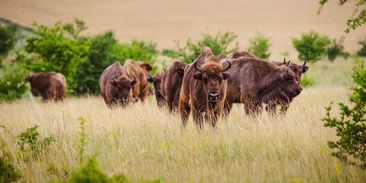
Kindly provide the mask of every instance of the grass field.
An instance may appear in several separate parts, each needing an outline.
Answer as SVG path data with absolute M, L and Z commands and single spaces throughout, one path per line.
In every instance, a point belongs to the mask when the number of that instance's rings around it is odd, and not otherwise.
M 108 109 L 100 97 L 69 98 L 63 103 L 41 103 L 38 99 L 28 98 L 10 104 L 6 103 L 0 103 L 0 125 L 4 126 L 0 131 L 0 137 L 15 157 L 21 152 L 16 142 L 16 136 L 33 125 L 38 125 L 41 136 L 53 135 L 56 141 L 39 159 L 32 159 L 28 162 L 17 158 L 15 165 L 19 168 L 22 175 L 20 182 L 45 182 L 64 177 L 65 172 L 70 172 L 79 166 L 79 155 L 77 146 L 80 117 L 86 118 L 86 156 L 95 156 L 100 163 L 103 170 L 109 174 L 122 173 L 134 182 L 144 179 L 160 179 L 166 182 L 364 182 L 366 178 L 366 172 L 356 167 L 344 165 L 331 155 L 326 141 L 336 139 L 334 131 L 323 127 L 321 120 L 325 115 L 324 107 L 332 101 L 336 103 L 347 101 L 349 93 L 345 84 L 349 84 L 350 76 L 344 75 L 351 72 L 352 62 L 340 60 L 334 64 L 322 63 L 311 65 L 309 75 L 319 81 L 316 86 L 304 89 L 302 93 L 296 98 L 285 116 L 271 116 L 264 113 L 252 119 L 244 114 L 241 106 L 235 106 L 228 120 L 220 122 L 215 130 L 206 126 L 203 131 L 198 131 L 191 120 L 187 129 L 182 130 L 179 117 L 157 107 L 152 97 L 144 104 L 139 103 L 124 109 L 120 108 Z

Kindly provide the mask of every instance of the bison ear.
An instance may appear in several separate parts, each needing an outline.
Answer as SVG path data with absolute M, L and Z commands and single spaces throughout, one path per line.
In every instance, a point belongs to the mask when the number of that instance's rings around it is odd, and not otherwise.
M 223 74 L 222 72 L 223 78 L 224 80 L 228 79 L 230 76 L 230 74 L 225 72 Z
M 198 72 L 193 75 L 194 79 L 198 80 L 202 80 L 202 73 Z
M 308 66 L 306 66 L 302 68 L 302 73 L 308 72 L 306 71 L 309 69 Z
M 131 86 L 133 86 L 137 83 L 136 79 L 133 79 L 131 82 Z
M 183 76 L 184 74 L 184 69 L 180 68 L 179 69 L 178 67 L 177 72 L 180 76 Z

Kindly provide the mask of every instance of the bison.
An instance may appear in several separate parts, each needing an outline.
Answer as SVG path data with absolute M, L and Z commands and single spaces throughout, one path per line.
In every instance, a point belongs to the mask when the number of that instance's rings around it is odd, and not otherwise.
M 290 61 L 286 61 L 286 60 L 285 58 L 283 62 L 271 62 L 273 63 L 280 66 L 282 65 L 286 65 L 287 66 L 295 73 L 296 77 L 296 78 L 299 82 L 301 79 L 302 74 L 306 73 L 309 68 L 306 64 L 307 63 L 306 59 L 302 65 L 300 65 L 293 63 Z
M 134 63 L 128 59 L 123 66 L 118 62 L 116 62 L 105 69 L 102 74 L 99 81 L 100 88 L 102 97 L 104 98 L 105 103 L 109 106 L 116 104 L 120 104 L 125 107 L 129 102 L 133 101 L 137 101 L 139 99 L 143 102 L 148 93 L 148 77 L 146 73 L 142 67 L 140 67 L 138 63 Z
M 39 72 L 31 75 L 26 78 L 26 80 L 30 83 L 31 87 L 31 91 L 34 96 L 41 96 L 43 101 L 47 101 L 51 100 L 56 101 L 62 101 L 66 96 L 66 81 L 65 77 L 61 73 L 51 72 Z
M 238 51 L 234 53 L 232 57 L 233 59 L 237 59 L 241 57 L 244 57 L 257 58 L 248 52 L 244 51 Z
M 195 61 L 189 66 L 185 70 L 181 87 L 179 102 L 179 112 L 182 118 L 183 126 L 186 126 L 191 109 L 192 111 L 193 120 L 199 128 L 203 128 L 203 113 L 205 118 L 213 128 L 215 126 L 218 118 L 222 113 L 226 96 L 227 84 L 227 79 L 231 76 L 226 71 L 230 68 L 231 64 L 224 68 L 219 61 L 213 54 L 210 48 L 205 47 L 201 49 L 201 53 Z
M 292 98 L 300 94 L 302 89 L 299 84 L 299 82 L 296 78 L 295 73 L 287 66 L 278 66 L 272 63 L 267 62 L 248 57 L 239 57 L 241 58 L 232 60 L 232 67 L 228 71 L 231 77 L 228 80 L 228 86 L 227 95 L 225 103 L 225 114 L 227 115 L 231 110 L 233 103 L 244 103 L 244 108 L 246 113 L 252 115 L 256 114 L 260 111 L 263 104 L 267 104 L 267 110 L 272 112 L 278 104 L 287 103 Z
M 170 112 L 177 109 L 179 104 L 179 100 L 180 90 L 184 74 L 185 67 L 187 66 L 186 64 L 180 61 L 175 61 L 170 68 L 165 71 L 162 77 L 161 82 L 161 88 L 162 96 L 164 96 L 165 103 L 167 104 Z
M 154 92 L 156 99 L 158 107 L 162 107 L 164 105 L 165 101 L 164 97 L 162 93 L 161 84 L 162 77 L 165 71 L 163 72 L 157 72 L 154 77 L 153 79 L 154 91 Z

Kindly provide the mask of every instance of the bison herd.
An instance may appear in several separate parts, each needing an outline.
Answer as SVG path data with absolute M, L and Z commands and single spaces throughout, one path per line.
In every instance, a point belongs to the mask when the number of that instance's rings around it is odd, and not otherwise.
M 214 127 L 220 117 L 228 116 L 234 103 L 241 103 L 246 114 L 255 115 L 264 109 L 271 113 L 276 113 L 279 105 L 285 112 L 294 98 L 303 91 L 299 82 L 302 74 L 307 71 L 306 61 L 301 65 L 295 64 L 285 60 L 281 62 L 268 62 L 258 59 L 244 51 L 234 53 L 231 58 L 224 55 L 215 56 L 209 47 L 203 47 L 200 54 L 192 63 L 188 65 L 181 61 L 175 61 L 168 69 L 156 73 L 153 78 L 148 72 L 152 70 L 152 66 L 142 61 L 136 61 L 128 60 L 122 65 L 117 61 L 105 69 L 99 78 L 100 93 L 108 107 L 119 105 L 125 106 L 138 101 L 143 102 L 150 92 L 149 82 L 153 83 L 156 100 L 159 107 L 167 107 L 170 112 L 179 112 L 184 127 L 186 125 L 191 111 L 193 119 L 198 127 L 202 129 L 204 120 Z M 31 86 L 31 91 L 34 96 L 42 96 L 43 101 L 53 100 L 60 101 L 66 96 L 66 80 L 63 74 L 52 72 L 46 73 L 34 73 L 26 78 Z

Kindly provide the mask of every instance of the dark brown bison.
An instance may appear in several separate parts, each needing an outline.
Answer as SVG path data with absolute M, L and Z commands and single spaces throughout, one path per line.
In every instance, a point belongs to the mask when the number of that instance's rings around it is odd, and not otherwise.
M 244 57 L 257 58 L 248 52 L 244 51 L 238 51 L 234 53 L 232 57 L 234 59 L 241 58 L 239 57 Z
M 100 78 L 99 83 L 102 97 L 104 98 L 106 104 L 109 106 L 116 104 L 120 104 L 124 106 L 132 101 L 136 101 L 139 99 L 143 102 L 148 93 L 148 77 L 143 69 L 138 64 L 131 61 L 127 60 L 123 66 L 118 62 L 116 62 L 104 70 Z
M 61 73 L 51 72 L 38 72 L 40 73 L 35 73 L 27 77 L 26 80 L 30 83 L 31 87 L 31 91 L 34 96 L 42 96 L 42 100 L 45 101 L 53 100 L 54 101 L 62 101 L 66 96 L 66 81 L 65 77 Z
M 179 104 L 179 111 L 183 122 L 183 126 L 186 126 L 191 109 L 192 111 L 193 120 L 199 128 L 203 128 L 203 113 L 205 116 L 206 121 L 210 122 L 211 126 L 215 126 L 218 118 L 222 113 L 226 96 L 227 83 L 226 79 L 231 76 L 225 72 L 230 68 L 231 64 L 229 63 L 227 67 L 223 68 L 220 62 L 213 54 L 210 48 L 205 47 L 201 49 L 201 53 L 197 59 L 189 66 L 185 70 L 180 93 Z
M 228 71 L 231 77 L 228 80 L 228 87 L 225 105 L 225 114 L 229 113 L 234 102 L 235 103 L 243 103 L 244 105 L 245 112 L 252 115 L 257 114 L 261 109 L 263 104 L 267 104 L 267 110 L 272 112 L 278 104 L 287 103 L 291 99 L 300 94 L 302 89 L 299 84 L 294 72 L 286 66 L 278 66 L 272 63 L 247 57 L 239 57 L 241 58 L 232 60 L 232 67 Z
M 164 73 L 158 72 L 157 72 L 154 77 L 153 80 L 154 88 L 154 92 L 156 99 L 158 107 L 162 107 L 164 105 L 165 101 L 164 97 L 162 93 L 161 85 L 162 75 L 165 73 L 163 72 Z
M 175 61 L 170 68 L 167 69 L 164 73 L 161 80 L 161 88 L 162 96 L 164 96 L 164 100 L 165 102 L 168 106 L 170 112 L 177 109 L 179 104 L 179 100 L 180 90 L 184 74 L 185 67 L 187 66 L 186 64 L 180 61 Z

